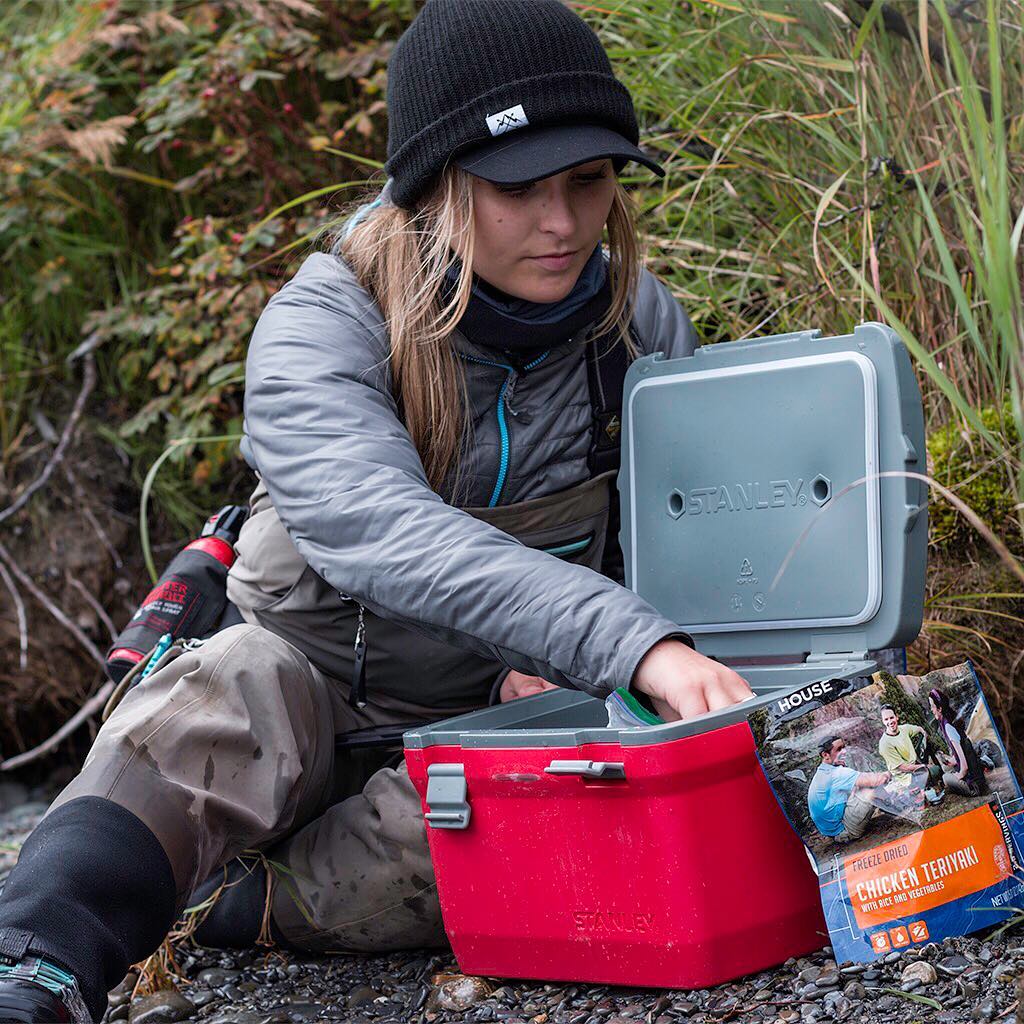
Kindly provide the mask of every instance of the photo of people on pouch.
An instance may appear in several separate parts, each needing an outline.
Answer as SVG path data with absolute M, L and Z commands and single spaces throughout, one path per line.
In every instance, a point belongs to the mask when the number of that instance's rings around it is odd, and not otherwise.
M 1020 799 L 1020 791 L 970 663 L 918 677 L 879 672 L 872 679 L 818 708 L 808 705 L 799 717 L 774 723 L 770 735 L 765 735 L 761 757 L 771 780 L 783 794 L 784 809 L 791 820 L 808 823 L 802 834 L 815 855 L 854 856 L 857 852 L 936 825 L 989 802 L 1010 803 Z

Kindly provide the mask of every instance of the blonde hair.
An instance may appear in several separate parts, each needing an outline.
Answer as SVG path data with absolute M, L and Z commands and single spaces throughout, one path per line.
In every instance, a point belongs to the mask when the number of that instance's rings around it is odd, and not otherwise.
M 472 175 L 451 163 L 441 173 L 433 190 L 411 212 L 384 201 L 361 205 L 332 238 L 330 251 L 343 259 L 380 308 L 389 334 L 391 384 L 407 430 L 420 456 L 430 486 L 437 492 L 452 477 L 457 485 L 467 402 L 463 370 L 451 343 L 451 334 L 466 308 L 471 294 L 474 244 Z M 606 227 L 612 301 L 608 312 L 589 334 L 587 343 L 608 333 L 625 344 L 632 358 L 637 354 L 628 330 L 640 275 L 641 258 L 632 197 L 617 181 Z M 461 270 L 452 296 L 444 303 L 442 289 L 447 271 L 459 261 L 461 253 Z

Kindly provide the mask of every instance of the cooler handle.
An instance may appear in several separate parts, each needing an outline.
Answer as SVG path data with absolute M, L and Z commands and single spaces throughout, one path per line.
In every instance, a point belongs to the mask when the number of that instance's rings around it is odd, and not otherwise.
M 599 762 L 579 760 L 553 760 L 545 770 L 546 774 L 557 775 L 566 775 L 594 779 L 612 779 L 625 780 L 626 776 L 623 762 Z

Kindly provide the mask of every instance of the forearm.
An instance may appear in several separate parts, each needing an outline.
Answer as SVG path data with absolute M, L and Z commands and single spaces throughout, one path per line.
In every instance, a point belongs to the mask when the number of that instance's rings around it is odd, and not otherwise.
M 440 502 L 402 494 L 397 487 L 368 491 L 354 483 L 319 507 L 295 501 L 287 493 L 275 492 L 273 471 L 264 475 L 273 502 L 301 554 L 323 578 L 376 613 L 444 643 L 474 651 L 528 675 L 603 696 L 619 685 L 627 685 L 644 654 L 661 639 L 681 631 L 636 595 L 592 571 L 529 548 L 495 528 Z
M 887 771 L 877 773 L 861 773 L 858 777 L 855 783 L 855 788 L 873 788 L 882 785 L 889 781 L 890 775 Z

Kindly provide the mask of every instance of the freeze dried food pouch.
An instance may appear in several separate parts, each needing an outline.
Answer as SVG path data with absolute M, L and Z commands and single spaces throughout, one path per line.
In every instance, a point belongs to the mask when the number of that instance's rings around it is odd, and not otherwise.
M 920 677 L 877 671 L 873 676 L 819 681 L 791 691 L 748 716 L 761 765 L 785 814 L 804 842 L 817 871 L 824 912 L 837 960 L 869 961 L 894 950 L 988 928 L 1013 915 L 1024 902 L 1024 880 L 1020 855 L 1024 842 L 1024 800 L 970 661 Z
M 633 728 L 664 724 L 662 718 L 643 705 L 627 688 L 619 687 L 610 694 L 605 700 L 609 728 Z
M 664 720 L 627 688 L 619 687 L 610 694 L 605 700 L 609 728 L 639 728 L 665 724 Z M 757 699 L 756 694 L 737 704 L 744 704 Z

